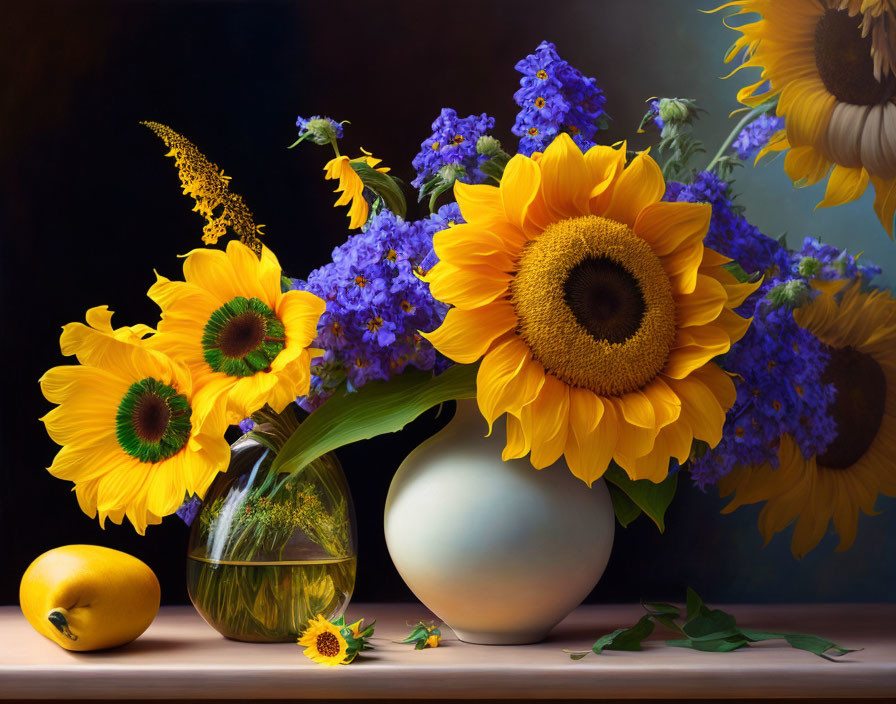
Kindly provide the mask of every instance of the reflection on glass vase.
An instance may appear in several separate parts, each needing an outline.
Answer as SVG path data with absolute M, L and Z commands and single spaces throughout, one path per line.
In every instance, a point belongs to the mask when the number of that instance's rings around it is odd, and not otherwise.
M 356 543 L 354 511 L 347 483 L 338 460 L 331 454 L 319 458 L 294 476 L 270 473 L 276 445 L 268 447 L 249 434 L 232 445 L 231 467 L 212 484 L 191 530 L 187 561 L 187 586 L 193 604 L 207 622 L 226 637 L 242 641 L 265 642 L 294 641 L 311 619 L 319 614 L 331 619 L 343 613 L 350 599 L 356 577 Z

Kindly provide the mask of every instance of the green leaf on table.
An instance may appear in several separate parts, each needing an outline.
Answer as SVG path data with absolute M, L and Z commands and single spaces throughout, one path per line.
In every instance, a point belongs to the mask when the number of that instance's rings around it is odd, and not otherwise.
M 728 638 L 723 638 L 711 640 L 699 640 L 687 639 L 666 641 L 666 645 L 673 647 L 680 647 L 689 648 L 705 652 L 729 652 L 748 645 L 749 641 L 745 638 L 737 636 L 733 636 Z
M 677 484 L 678 472 L 671 473 L 659 484 L 646 480 L 633 480 L 619 467 L 614 462 L 603 476 L 609 484 L 614 485 L 626 495 L 636 506 L 653 520 L 662 533 L 665 528 L 665 513 L 675 495 Z
M 852 652 L 856 652 L 860 649 L 849 649 L 843 648 L 832 642 L 821 637 L 809 634 L 794 634 L 758 631 L 753 629 L 740 629 L 743 636 L 752 642 L 777 639 L 783 639 L 793 648 L 807 651 L 825 658 L 839 657 Z
M 613 508 L 616 519 L 622 527 L 626 527 L 639 516 L 641 515 L 642 511 L 624 492 L 613 484 L 607 484 Z
M 348 444 L 387 433 L 397 432 L 427 410 L 447 401 L 475 397 L 477 365 L 457 364 L 435 377 L 430 372 L 414 369 L 410 369 L 388 381 L 374 381 L 353 392 L 344 391 L 330 398 L 304 420 L 285 443 L 273 463 L 272 470 L 277 473 L 297 472 L 322 455 Z
M 591 652 L 599 655 L 605 650 L 632 651 L 639 651 L 643 649 L 642 644 L 643 640 L 650 636 L 655 627 L 649 615 L 644 615 L 633 627 L 618 629 L 599 638 L 592 647 Z M 579 660 L 586 656 L 589 651 L 570 652 L 571 659 Z
M 642 605 L 651 617 L 658 623 L 672 630 L 680 631 L 680 627 L 675 621 L 680 618 L 680 609 L 674 605 L 654 602 L 655 603 L 642 603 Z
M 666 641 L 667 646 L 687 648 L 705 652 L 729 652 L 748 646 L 753 642 L 776 639 L 783 639 L 793 648 L 807 651 L 829 660 L 856 651 L 844 648 L 832 642 L 814 635 L 771 632 L 739 628 L 733 615 L 718 609 L 710 609 L 690 586 L 687 590 L 684 623 L 680 623 L 681 610 L 675 605 L 658 602 L 641 602 L 647 613 L 631 628 L 617 630 L 598 639 L 591 650 L 598 655 L 605 650 L 642 650 L 641 642 L 651 634 L 657 622 L 685 637 Z M 571 658 L 577 660 L 587 655 L 588 651 L 570 653 Z

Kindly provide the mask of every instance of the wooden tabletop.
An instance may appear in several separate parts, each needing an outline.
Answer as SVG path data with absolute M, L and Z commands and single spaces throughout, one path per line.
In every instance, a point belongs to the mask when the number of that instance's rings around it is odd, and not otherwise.
M 329 668 L 312 664 L 295 644 L 249 644 L 226 640 L 208 627 L 191 607 L 164 607 L 149 630 L 134 643 L 115 650 L 82 654 L 65 651 L 32 630 L 17 607 L 0 607 L 0 699 L 90 700 L 201 699 L 361 700 L 366 699 L 567 699 L 618 700 L 745 699 L 896 698 L 896 605 L 726 606 L 742 627 L 815 633 L 846 647 L 864 649 L 832 662 L 774 641 L 727 654 L 705 653 L 663 645 L 664 633 L 655 633 L 643 652 L 611 652 L 574 662 L 561 649 L 587 649 L 598 636 L 634 623 L 643 612 L 637 605 L 582 606 L 557 627 L 545 643 L 527 646 L 479 646 L 462 643 L 445 627 L 442 647 L 420 651 L 392 642 L 408 634 L 408 624 L 431 617 L 423 607 L 416 605 L 352 604 L 347 615 L 350 621 L 362 617 L 377 620 L 374 649 L 349 666 Z

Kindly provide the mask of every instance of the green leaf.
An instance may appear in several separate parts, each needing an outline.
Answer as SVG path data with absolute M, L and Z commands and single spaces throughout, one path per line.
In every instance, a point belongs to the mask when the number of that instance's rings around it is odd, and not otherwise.
M 678 472 L 670 473 L 663 482 L 657 484 L 647 480 L 632 481 L 625 472 L 613 463 L 603 477 L 608 481 L 620 489 L 636 506 L 653 520 L 662 533 L 665 529 L 665 513 L 675 495 L 677 484 Z
M 673 647 L 680 647 L 689 648 L 705 652 L 729 652 L 748 645 L 749 641 L 745 638 L 738 636 L 734 636 L 726 639 L 708 640 L 695 640 L 691 639 L 666 641 L 666 645 Z
M 388 209 L 400 217 L 406 217 L 407 206 L 404 195 L 396 179 L 369 166 L 366 162 L 353 160 L 349 163 L 361 179 L 362 183 L 383 199 Z
M 654 625 L 649 615 L 644 615 L 633 627 L 626 629 L 618 629 L 612 633 L 604 636 L 597 640 L 592 647 L 592 651 L 597 654 L 601 654 L 603 650 L 636 651 L 643 650 L 642 641 L 648 637 L 654 631 Z
M 793 648 L 807 651 L 825 658 L 838 657 L 858 650 L 843 648 L 832 642 L 815 635 L 807 634 L 795 634 L 772 632 L 767 632 L 751 629 L 741 629 L 741 634 L 752 642 L 777 639 L 783 639 Z
M 373 381 L 354 392 L 345 391 L 333 396 L 311 414 L 291 435 L 272 464 L 272 471 L 276 473 L 297 472 L 319 457 L 344 445 L 400 430 L 428 409 L 450 400 L 475 397 L 477 366 L 457 364 L 437 377 L 422 370 L 410 369 L 388 381 Z
M 705 606 L 701 598 L 691 587 L 687 587 L 686 596 L 686 619 L 688 622 L 697 616 Z
M 744 283 L 750 281 L 751 275 L 744 271 L 744 269 L 737 263 L 732 261 L 725 264 L 722 267 L 735 276 L 739 283 Z
M 641 509 L 620 489 L 612 484 L 608 484 L 611 499 L 613 508 L 616 518 L 622 527 L 626 527 L 642 513 Z

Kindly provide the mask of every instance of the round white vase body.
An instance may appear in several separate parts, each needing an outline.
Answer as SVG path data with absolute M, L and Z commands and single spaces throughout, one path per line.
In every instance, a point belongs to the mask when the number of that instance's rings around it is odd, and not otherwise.
M 527 459 L 501 461 L 505 441 L 504 420 L 496 422 L 491 437 L 474 401 L 460 401 L 454 419 L 440 432 L 422 444 L 399 466 L 390 487 L 385 510 L 385 537 L 392 560 L 407 585 L 426 607 L 453 629 L 462 641 L 485 644 L 516 644 L 538 642 L 588 595 L 601 577 L 609 558 L 616 526 L 608 490 L 601 479 L 590 488 L 572 475 L 562 458 L 549 468 L 535 470 Z

